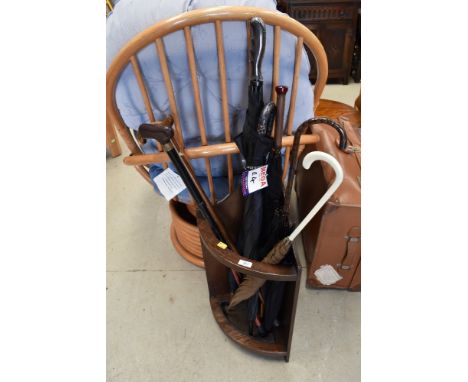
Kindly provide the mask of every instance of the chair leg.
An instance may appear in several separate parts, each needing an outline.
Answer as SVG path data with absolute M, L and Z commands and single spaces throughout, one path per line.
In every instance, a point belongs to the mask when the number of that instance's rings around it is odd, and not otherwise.
M 121 155 L 122 152 L 120 144 L 114 127 L 106 117 L 106 145 L 110 152 L 112 157 L 116 157 Z

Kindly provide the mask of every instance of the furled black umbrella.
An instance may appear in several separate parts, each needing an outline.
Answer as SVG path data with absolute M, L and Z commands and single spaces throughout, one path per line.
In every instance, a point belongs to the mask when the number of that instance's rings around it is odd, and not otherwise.
M 267 159 L 268 168 L 267 172 L 268 176 L 268 188 L 262 191 L 263 215 L 262 219 L 264 223 L 261 230 L 259 241 L 262 245 L 257 248 L 257 259 L 269 262 L 269 259 L 264 259 L 265 255 L 271 250 L 276 243 L 290 233 L 289 224 L 283 213 L 283 207 L 285 202 L 282 178 L 283 171 L 282 164 L 281 144 L 282 138 L 284 113 L 285 97 L 288 90 L 287 86 L 277 86 L 275 90 L 277 94 L 277 104 L 278 104 L 276 117 L 275 140 Z M 264 303 L 262 324 L 267 333 L 272 329 L 274 321 L 280 309 L 284 292 L 284 282 L 268 281 L 263 288 Z M 231 309 L 240 302 L 252 294 L 251 287 L 255 291 L 256 283 L 248 283 L 239 288 L 231 299 L 228 309 Z M 292 255 L 282 258 L 282 264 L 291 263 Z
M 251 76 L 248 91 L 248 107 L 242 133 L 234 139 L 240 150 L 243 165 L 245 170 L 253 170 L 266 164 L 266 158 L 273 145 L 273 139 L 266 134 L 266 129 L 261 123 L 259 129 L 259 121 L 264 107 L 263 96 L 263 79 L 261 73 L 261 64 L 265 48 L 266 29 L 263 20 L 257 16 L 250 20 L 251 36 L 250 58 L 251 64 Z M 237 242 L 237 247 L 241 254 L 245 257 L 257 260 L 262 260 L 259 256 L 259 239 L 261 231 L 263 215 L 263 194 L 260 190 L 251 194 L 246 197 L 241 228 Z M 257 318 L 258 306 L 258 293 L 248 300 L 249 335 L 253 335 L 253 328 L 255 323 L 259 335 L 263 335 L 264 331 Z

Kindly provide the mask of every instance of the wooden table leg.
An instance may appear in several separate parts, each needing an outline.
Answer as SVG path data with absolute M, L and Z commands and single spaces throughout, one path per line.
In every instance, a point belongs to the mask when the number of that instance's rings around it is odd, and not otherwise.
M 106 115 L 106 145 L 110 152 L 112 157 L 116 157 L 121 155 L 122 151 L 121 148 L 120 143 L 116 134 L 116 132 L 115 127 L 111 124 L 109 120 Z

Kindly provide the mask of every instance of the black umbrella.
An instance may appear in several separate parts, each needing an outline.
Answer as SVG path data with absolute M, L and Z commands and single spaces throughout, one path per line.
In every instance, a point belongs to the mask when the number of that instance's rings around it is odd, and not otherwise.
M 288 90 L 287 86 L 277 86 L 275 90 L 278 96 L 277 99 L 278 104 L 274 144 L 272 147 L 267 160 L 268 168 L 267 172 L 268 176 L 268 188 L 262 191 L 263 214 L 262 219 L 263 223 L 259 240 L 261 244 L 257 251 L 257 259 L 269 262 L 269 260 L 264 258 L 267 253 L 272 249 L 275 244 L 290 233 L 289 225 L 283 214 L 284 198 L 282 175 L 283 171 L 282 166 L 281 142 L 282 138 L 285 96 Z M 284 292 L 284 282 L 268 281 L 263 288 L 264 301 L 263 312 L 263 328 L 268 332 L 272 329 L 274 321 L 280 309 Z M 240 302 L 256 293 L 256 289 L 264 283 L 263 282 L 258 287 L 256 283 L 244 283 L 231 299 L 229 309 L 231 309 Z M 284 264 L 291 262 L 291 256 L 287 256 L 282 262 Z
M 261 73 L 261 64 L 265 48 L 266 29 L 263 20 L 257 16 L 250 20 L 251 36 L 251 47 L 250 51 L 251 69 L 251 75 L 248 92 L 248 107 L 242 133 L 234 139 L 240 150 L 243 165 L 245 170 L 252 170 L 266 164 L 266 158 L 273 145 L 273 139 L 266 135 L 266 130 L 260 118 L 264 105 L 263 98 L 263 79 Z M 243 256 L 251 259 L 260 260 L 259 251 L 259 245 L 263 216 L 263 192 L 257 191 L 246 197 L 241 228 L 237 242 L 237 247 Z M 257 317 L 258 307 L 258 293 L 248 300 L 248 308 L 249 334 L 253 336 L 253 328 L 255 323 L 259 335 L 263 335 L 264 331 Z M 271 106 L 265 113 L 272 110 Z

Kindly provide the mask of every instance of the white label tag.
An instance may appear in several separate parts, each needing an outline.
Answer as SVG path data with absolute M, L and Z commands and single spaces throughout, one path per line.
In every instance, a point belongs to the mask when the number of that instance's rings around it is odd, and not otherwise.
M 246 261 L 242 259 L 241 258 L 238 262 L 238 264 L 248 268 L 251 268 L 252 266 L 252 262 Z
M 268 165 L 265 165 L 252 170 L 242 172 L 242 192 L 244 196 L 246 196 L 252 193 L 264 188 L 268 186 L 267 175 L 267 169 Z
M 167 200 L 170 200 L 183 191 L 186 187 L 181 177 L 169 168 L 167 168 L 153 179 L 159 190 Z
M 314 272 L 314 274 L 320 283 L 324 285 L 332 285 L 342 279 L 342 278 L 331 265 L 322 265 L 321 267 Z

